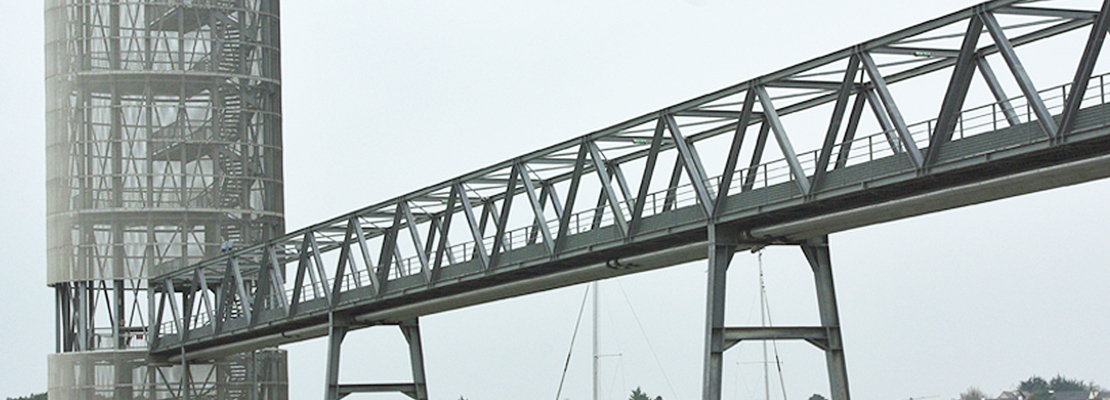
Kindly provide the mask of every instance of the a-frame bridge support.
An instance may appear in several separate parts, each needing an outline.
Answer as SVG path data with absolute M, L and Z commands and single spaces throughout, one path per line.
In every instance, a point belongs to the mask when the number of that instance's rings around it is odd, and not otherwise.
M 723 352 L 743 340 L 804 340 L 814 345 L 825 352 L 830 383 L 831 400 L 849 400 L 848 381 L 836 299 L 831 267 L 831 260 L 827 235 L 806 240 L 795 244 L 801 248 L 814 273 L 821 325 L 814 327 L 726 327 L 724 323 L 727 269 L 739 244 L 736 233 L 726 231 L 717 226 L 709 225 L 709 238 L 706 331 L 702 400 L 721 400 Z
M 332 314 L 328 330 L 328 346 L 326 372 L 325 400 L 338 400 L 355 393 L 401 393 L 415 400 L 427 400 L 428 398 L 421 339 L 418 319 L 403 321 L 397 324 L 408 343 L 412 370 L 413 382 L 409 383 L 344 384 L 339 383 L 339 374 L 341 345 L 347 333 L 352 329 L 363 327 L 356 324 L 350 318 Z

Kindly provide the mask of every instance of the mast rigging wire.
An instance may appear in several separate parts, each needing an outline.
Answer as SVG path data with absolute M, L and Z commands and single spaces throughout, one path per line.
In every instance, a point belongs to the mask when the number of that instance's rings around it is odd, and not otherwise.
M 573 332 L 564 367 L 560 380 L 555 400 L 560 399 L 562 388 L 563 388 L 571 357 L 576 337 L 580 326 L 581 320 L 585 307 L 589 292 L 589 285 L 586 285 L 586 289 L 580 307 L 580 309 Z

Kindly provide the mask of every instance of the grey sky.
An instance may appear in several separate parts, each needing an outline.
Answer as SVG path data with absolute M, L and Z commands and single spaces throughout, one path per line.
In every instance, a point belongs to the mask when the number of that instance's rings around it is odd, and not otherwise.
M 286 0 L 282 7 L 286 217 L 290 230 L 554 143 L 975 4 L 967 0 L 726 2 L 722 1 L 430 1 Z M 856 399 L 952 398 L 972 384 L 992 395 L 1033 374 L 1062 374 L 1110 386 L 1110 344 L 1109 258 L 1110 182 L 1102 181 L 832 235 L 832 251 L 851 388 Z M 3 0 L 0 75 L 0 252 L 0 398 L 46 389 L 46 355 L 53 351 L 53 296 L 45 285 L 42 3 L 36 0 Z M 553 399 L 584 288 L 575 287 L 423 318 L 426 361 L 433 399 Z M 704 301 L 704 265 L 694 264 L 603 282 L 602 353 L 622 355 L 602 360 L 603 392 L 622 400 L 636 385 L 670 400 L 699 398 Z M 812 278 L 798 249 L 771 248 L 762 257 L 775 324 L 817 324 Z M 346 339 L 341 382 L 390 382 L 408 377 L 400 332 L 377 327 L 352 334 Z M 827 391 L 822 354 L 805 344 L 779 344 L 788 398 L 799 399 Z M 319 398 L 323 391 L 324 343 L 314 341 L 289 346 L 290 398 Z M 729 325 L 757 324 L 755 255 L 737 256 L 730 273 Z M 725 398 L 734 399 L 761 393 L 760 348 L 747 343 L 725 355 Z M 1058 61 L 1049 55 L 1026 60 L 1035 83 L 1044 87 L 1060 84 L 1073 72 L 1078 49 L 1067 48 Z M 563 398 L 584 399 L 590 394 L 588 330 L 580 333 Z M 912 96 L 898 97 L 910 121 L 935 117 L 934 108 L 914 109 Z M 622 295 L 629 298 L 666 373 L 662 373 Z

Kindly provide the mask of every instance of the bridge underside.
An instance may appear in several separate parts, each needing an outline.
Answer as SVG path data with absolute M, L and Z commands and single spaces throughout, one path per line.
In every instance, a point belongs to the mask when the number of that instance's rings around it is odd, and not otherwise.
M 1105 76 L 1092 73 L 1110 22 L 1110 0 L 1090 10 L 1032 7 L 1015 0 L 999 0 L 986 3 L 544 149 L 344 215 L 254 247 L 235 251 L 151 280 L 154 337 L 150 354 L 172 362 L 200 359 L 319 337 L 329 336 L 329 399 L 353 393 L 391 390 L 426 399 L 418 318 L 429 314 L 590 281 L 707 259 L 713 272 L 708 281 L 704 399 L 719 399 L 721 353 L 740 340 L 796 339 L 809 341 L 826 352 L 833 400 L 848 400 L 847 376 L 839 330 L 827 235 L 835 232 L 1110 177 L 1110 107 L 1105 100 Z M 738 328 L 723 326 L 725 270 L 734 252 L 772 244 L 799 245 L 814 271 L 822 325 L 814 327 Z M 340 344 L 348 330 L 379 325 L 398 325 L 409 342 L 414 383 L 341 386 L 336 379 Z M 1033 86 L 1015 48 L 1082 28 L 1088 33 L 1071 83 L 1043 90 Z M 892 84 L 924 78 L 942 70 L 947 78 L 937 119 L 908 125 L 892 94 Z M 815 111 L 826 124 L 817 150 L 797 154 L 783 122 Z M 963 107 L 976 76 L 995 101 L 976 108 Z M 991 64 L 1005 65 L 1022 95 L 1008 97 Z M 865 119 L 882 131 L 868 136 L 856 135 Z M 720 176 L 709 176 L 705 160 L 719 160 Z

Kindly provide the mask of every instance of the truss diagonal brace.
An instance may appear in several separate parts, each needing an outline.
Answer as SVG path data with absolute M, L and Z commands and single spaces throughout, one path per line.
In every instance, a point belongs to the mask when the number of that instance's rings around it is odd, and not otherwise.
M 782 152 L 790 168 L 793 177 L 800 190 L 803 195 L 810 193 L 810 186 L 809 181 L 788 138 L 777 112 L 774 107 L 770 97 L 765 88 L 760 86 L 756 88 L 758 96 L 762 106 L 766 121 L 770 123 L 771 129 Z
M 850 113 L 849 114 L 848 123 L 846 127 L 839 151 L 834 165 L 834 169 L 838 169 L 846 167 L 850 154 L 863 110 L 864 106 L 867 101 L 867 96 L 865 92 L 861 92 L 857 94 Z
M 338 305 L 340 294 L 343 289 L 343 284 L 350 264 L 348 260 L 351 252 L 352 238 L 355 234 L 354 227 L 357 223 L 357 218 L 351 217 L 348 221 L 345 231 L 339 258 L 333 278 L 333 282 L 331 290 L 331 307 Z M 350 272 L 357 279 L 357 271 L 350 267 Z
M 756 94 L 750 87 L 746 92 L 740 115 L 738 122 L 726 161 L 725 167 L 719 183 L 717 197 L 713 208 L 715 215 L 720 213 L 725 206 L 727 198 L 737 166 L 742 145 L 748 126 L 751 122 Z
M 552 236 L 548 228 L 543 212 L 544 208 L 539 197 L 536 192 L 535 185 L 523 163 L 517 163 L 515 167 L 524 185 L 525 191 L 530 203 L 535 219 L 541 223 L 534 224 L 534 227 L 540 231 L 546 249 L 549 255 L 554 253 L 554 245 Z
M 658 157 L 661 147 L 665 126 L 663 119 L 658 119 L 649 149 L 644 169 L 636 199 L 633 208 L 630 226 L 630 235 L 634 235 L 638 232 L 646 204 L 652 178 L 655 170 Z
M 979 57 L 975 61 L 981 74 L 1006 118 L 1007 122 L 1010 126 L 1016 126 L 1022 124 L 1015 110 L 990 65 L 985 58 Z
M 519 176 L 519 171 L 515 168 L 511 168 L 508 184 L 503 199 L 502 207 L 500 215 L 496 221 L 494 241 L 489 259 L 489 264 L 487 270 L 488 273 L 499 264 L 500 257 L 503 252 L 509 250 L 509 244 L 505 239 L 507 228 L 508 219 L 510 214 Z M 493 207 L 492 199 L 486 207 Z
M 357 218 L 353 218 L 354 223 L 355 238 L 358 242 L 363 261 L 370 279 L 373 293 L 377 294 L 381 293 L 381 284 L 378 276 L 374 268 L 374 264 L 370 256 L 369 247 L 365 239 L 365 234 L 360 223 L 358 223 Z
M 483 269 L 488 269 L 489 265 L 489 257 L 483 240 L 481 228 L 473 210 L 473 207 L 465 189 L 459 181 L 452 183 L 454 192 L 459 196 L 459 200 L 469 227 L 476 249 L 474 253 Z
M 711 217 L 714 215 L 713 210 L 714 203 L 706 185 L 706 175 L 700 162 L 697 160 L 692 148 L 683 136 L 677 123 L 672 115 L 665 115 L 663 118 L 674 140 L 675 146 L 678 150 L 688 175 L 694 188 L 706 217 Z
M 996 44 L 1000 54 L 1006 62 L 1028 102 L 1037 116 L 1039 123 L 1049 138 L 1057 138 L 1058 127 L 1030 79 L 1014 49 L 995 17 L 990 12 L 983 12 L 980 17 Z
M 816 164 L 809 194 L 819 189 L 827 172 L 827 168 L 832 156 L 833 149 L 850 98 L 859 66 L 859 60 L 858 56 L 852 56 L 849 61 L 844 78 L 838 92 L 834 109 L 818 159 Z
M 559 220 L 559 225 L 555 240 L 555 252 L 561 251 L 565 245 L 567 236 L 570 232 L 569 227 L 582 176 L 585 168 L 585 159 L 588 154 L 587 142 L 583 140 L 579 147 L 573 171 L 565 205 Z
M 330 291 L 328 290 L 327 283 L 327 277 L 323 261 L 322 260 L 320 248 L 314 235 L 310 232 L 306 235 L 311 251 L 313 262 L 309 262 L 316 267 L 310 271 L 315 271 L 319 276 L 319 286 L 321 287 L 326 303 L 333 305 Z
M 587 146 L 595 169 L 600 179 L 601 184 L 603 188 L 603 195 L 606 196 L 613 215 L 614 223 L 620 231 L 621 236 L 627 236 L 628 232 L 628 226 L 620 206 L 620 203 L 617 194 L 610 181 L 609 177 L 610 175 L 604 159 L 599 150 L 594 142 L 588 142 L 584 145 Z
M 247 290 L 239 262 L 235 257 L 231 257 L 229 262 L 232 270 L 235 281 L 235 288 L 239 297 L 240 304 L 243 310 L 243 313 L 247 321 L 252 321 L 251 298 Z
M 882 101 L 883 105 L 891 119 L 897 132 L 902 145 L 906 151 L 914 165 L 919 168 L 923 166 L 924 160 L 922 155 L 911 135 L 905 121 L 892 96 L 886 84 L 885 79 L 881 74 L 878 68 L 870 54 L 866 52 L 860 52 L 859 56 L 871 80 L 875 90 Z
M 881 127 L 886 138 L 890 146 L 891 151 L 897 154 L 903 152 L 902 142 L 898 132 L 887 113 L 883 109 L 882 101 L 878 97 L 873 89 L 867 89 L 864 93 L 866 97 L 866 103 L 871 109 Z
M 931 136 L 925 160 L 925 165 L 930 165 L 936 162 L 942 147 L 950 141 L 958 121 L 975 69 L 975 52 L 982 29 L 983 24 L 979 16 L 971 16 L 958 58 L 943 101 L 935 129 Z
M 429 266 L 428 254 L 423 251 L 421 244 L 423 241 L 418 230 L 416 220 L 406 199 L 400 199 L 399 206 L 403 212 L 410 235 L 413 242 L 413 247 L 416 251 L 422 270 L 422 274 L 427 282 L 431 282 L 431 269 Z M 434 226 L 432 232 L 434 236 Z
M 433 261 L 432 278 L 433 282 L 438 280 L 442 266 L 444 256 L 449 250 L 448 236 L 452 220 L 455 213 L 455 208 L 458 203 L 459 198 L 456 186 L 452 184 L 443 218 L 439 226 L 439 234 L 438 243 Z M 452 257 L 447 253 L 449 261 L 453 262 Z
M 1084 96 L 1096 62 L 1107 35 L 1107 31 L 1110 26 L 1110 1 L 1104 1 L 1103 6 L 1093 27 L 1084 50 L 1079 66 L 1072 84 L 1072 90 L 1067 99 L 1059 128 L 1059 132 L 1061 137 L 1070 133 L 1074 127 L 1076 117 Z

